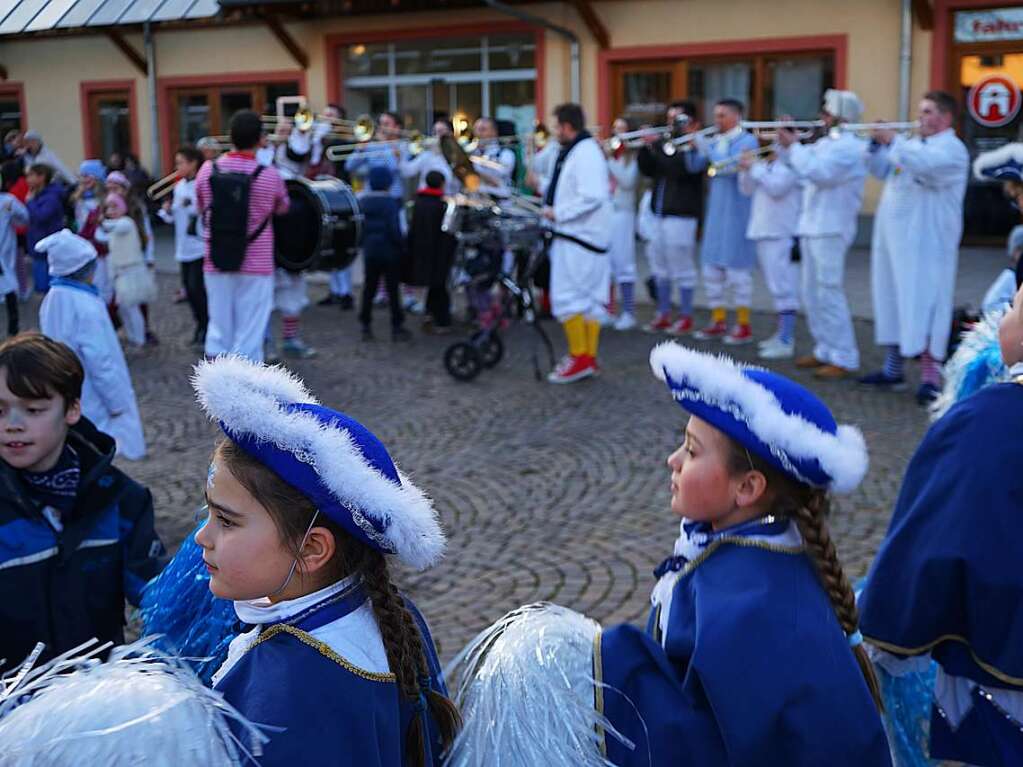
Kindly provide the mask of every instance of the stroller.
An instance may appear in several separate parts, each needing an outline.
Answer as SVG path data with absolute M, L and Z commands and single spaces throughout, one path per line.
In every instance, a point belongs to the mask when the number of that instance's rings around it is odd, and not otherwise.
M 511 214 L 497 207 L 466 207 L 460 211 L 457 229 L 456 271 L 465 290 L 470 310 L 474 315 L 478 328 L 468 340 L 456 342 L 448 347 L 444 355 L 444 367 L 458 381 L 472 381 L 484 369 L 493 369 L 505 355 L 502 334 L 517 320 L 522 320 L 533 329 L 531 357 L 536 378 L 539 382 L 555 364 L 553 345 L 540 323 L 531 288 L 532 276 L 547 257 L 538 225 L 529 217 Z M 518 263 L 506 262 L 505 255 L 512 248 L 517 249 L 520 256 Z

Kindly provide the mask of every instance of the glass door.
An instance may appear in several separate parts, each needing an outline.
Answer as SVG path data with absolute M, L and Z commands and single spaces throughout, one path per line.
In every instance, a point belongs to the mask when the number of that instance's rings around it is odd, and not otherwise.
M 614 82 L 611 120 L 623 115 L 638 125 L 662 125 L 668 104 L 676 100 L 685 98 L 688 91 L 685 62 L 674 62 L 655 62 L 633 63 L 618 66 Z M 604 126 L 605 133 L 609 126 Z
M 128 90 L 93 92 L 88 95 L 88 105 L 91 135 L 90 156 L 105 160 L 115 152 L 122 155 L 132 152 L 131 131 L 130 96 Z

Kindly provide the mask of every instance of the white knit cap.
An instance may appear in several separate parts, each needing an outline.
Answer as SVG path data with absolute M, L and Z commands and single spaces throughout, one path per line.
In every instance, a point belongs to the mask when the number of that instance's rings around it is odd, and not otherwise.
M 44 238 L 35 245 L 37 251 L 46 253 L 49 269 L 49 274 L 56 277 L 67 276 L 77 271 L 97 257 L 97 251 L 89 241 L 73 233 L 67 228 Z
M 824 110 L 832 116 L 844 121 L 853 122 L 859 120 L 863 112 L 863 103 L 854 92 L 845 90 L 827 89 L 824 95 Z

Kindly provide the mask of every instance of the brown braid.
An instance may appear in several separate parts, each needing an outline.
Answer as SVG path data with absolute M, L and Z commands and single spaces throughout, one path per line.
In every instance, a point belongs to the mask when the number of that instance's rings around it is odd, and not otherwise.
M 830 499 L 825 491 L 796 481 L 767 465 L 759 456 L 750 454 L 739 444 L 731 440 L 729 465 L 733 475 L 753 469 L 766 477 L 769 490 L 773 494 L 772 513 L 778 516 L 792 519 L 796 524 L 803 540 L 806 551 L 814 565 L 820 581 L 845 634 L 849 637 L 858 630 L 859 616 L 853 589 L 843 569 L 825 520 L 830 513 Z M 884 709 L 879 683 L 865 647 L 862 643 L 851 648 L 877 709 L 882 713 Z
M 429 688 L 421 689 L 420 679 L 430 675 L 419 627 L 391 579 L 385 556 L 349 535 L 337 524 L 321 515 L 315 525 L 327 528 L 334 536 L 337 546 L 334 558 L 330 564 L 324 585 L 351 574 L 361 574 L 381 634 L 390 669 L 395 676 L 403 698 L 414 703 L 419 701 L 421 693 L 425 694 L 430 713 L 439 730 L 444 750 L 449 748 L 461 726 L 461 718 L 455 703 Z M 218 443 L 213 456 L 222 460 L 231 473 L 253 497 L 258 499 L 274 521 L 282 540 L 297 560 L 301 557 L 298 548 L 316 510 L 307 498 L 226 438 Z M 425 734 L 420 716 L 413 716 L 406 739 L 404 763 L 410 767 L 428 767 L 424 763 Z

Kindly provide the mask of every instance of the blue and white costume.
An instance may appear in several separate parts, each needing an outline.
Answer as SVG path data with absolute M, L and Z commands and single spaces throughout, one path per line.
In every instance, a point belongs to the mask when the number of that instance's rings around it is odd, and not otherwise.
M 673 556 L 659 566 L 646 633 L 628 624 L 602 630 L 583 617 L 552 606 L 531 606 L 511 614 L 480 636 L 455 663 L 469 661 L 458 692 L 466 724 L 453 749 L 452 767 L 497 763 L 496 755 L 514 754 L 511 764 L 545 763 L 542 754 L 570 752 L 578 765 L 685 765 L 689 767 L 732 765 L 835 765 L 854 767 L 892 764 L 882 721 L 850 647 L 861 641 L 858 632 L 846 637 L 792 520 L 767 516 L 715 532 L 706 524 L 683 520 Z M 806 389 L 772 372 L 746 367 L 670 343 L 656 347 L 650 364 L 679 404 L 791 478 L 811 486 L 846 492 L 856 488 L 867 468 L 866 449 L 858 429 L 836 423 L 825 405 Z M 499 699 L 516 701 L 502 733 L 494 733 L 485 716 Z
M 446 694 L 429 629 L 411 602 L 405 602 L 418 625 L 427 662 L 419 700 L 403 698 L 389 665 L 383 641 L 361 580 L 356 575 L 298 599 L 272 603 L 266 598 L 234 604 L 239 621 L 252 628 L 231 640 L 225 662 L 213 676 L 214 689 L 248 718 L 268 727 L 261 766 L 308 764 L 342 767 L 401 767 L 407 728 L 414 717 L 423 717 L 427 764 L 440 764 L 441 743 L 425 700 L 426 688 Z M 319 405 L 299 381 L 282 368 L 266 368 L 233 356 L 198 365 L 193 380 L 202 407 L 234 443 L 308 498 L 322 514 L 360 542 L 420 570 L 433 565 L 442 554 L 445 539 L 430 500 L 397 469 L 381 442 L 363 426 L 344 414 Z
M 1016 447 L 1023 425 L 1023 366 L 1015 366 L 1012 382 L 991 384 L 957 402 L 930 429 L 908 466 L 887 535 L 872 565 L 860 602 L 862 630 L 879 666 L 894 675 L 919 672 L 932 658 L 938 666 L 933 692 L 929 739 L 929 757 L 985 765 L 1017 765 L 1023 752 L 1023 579 L 1019 565 L 1019 500 L 1023 495 L 1023 463 Z

